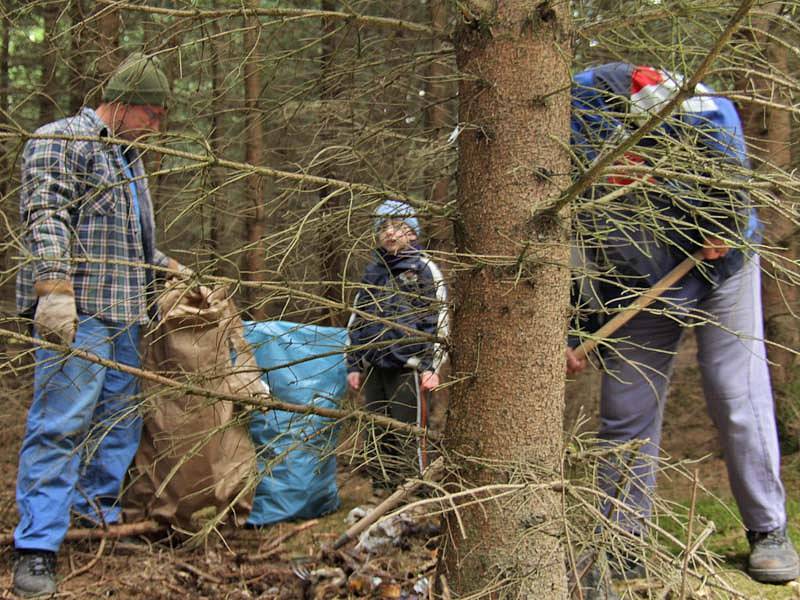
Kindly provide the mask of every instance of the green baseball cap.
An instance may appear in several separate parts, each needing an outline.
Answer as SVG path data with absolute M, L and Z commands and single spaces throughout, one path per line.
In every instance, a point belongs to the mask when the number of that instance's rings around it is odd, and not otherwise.
M 128 56 L 113 72 L 103 92 L 103 100 L 133 105 L 149 105 L 166 107 L 170 92 L 169 83 L 167 77 L 159 67 L 157 61 L 154 57 L 149 57 L 142 53 L 136 52 Z

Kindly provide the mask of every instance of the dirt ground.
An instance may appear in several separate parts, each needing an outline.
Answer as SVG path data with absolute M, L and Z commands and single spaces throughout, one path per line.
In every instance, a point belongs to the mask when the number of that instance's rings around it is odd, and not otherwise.
M 243 529 L 224 532 L 224 536 L 209 539 L 203 548 L 186 548 L 164 535 L 103 543 L 92 541 L 65 544 L 59 558 L 60 598 L 179 599 L 286 599 L 360 597 L 423 599 L 425 577 L 432 574 L 436 559 L 435 522 L 408 533 L 403 543 L 372 557 L 351 547 L 320 556 L 319 548 L 334 541 L 347 527 L 343 519 L 352 508 L 372 500 L 369 483 L 340 462 L 340 480 L 342 503 L 340 510 L 311 524 L 286 523 L 260 529 Z M 693 461 L 688 468 L 697 470 L 703 487 L 729 503 L 730 497 L 721 451 L 705 409 L 694 359 L 694 343 L 690 335 L 682 345 L 665 421 L 664 450 L 672 461 Z M 18 377 L 5 381 L 3 414 L 5 426 L 0 433 L 0 477 L 6 485 L 0 486 L 0 533 L 10 533 L 16 521 L 14 490 L 17 456 L 29 394 L 30 373 L 21 370 Z M 599 376 L 589 373 L 571 385 L 568 392 L 567 421 L 573 420 L 581 410 L 588 416 L 596 415 Z M 745 576 L 733 575 L 745 597 L 800 598 L 797 588 L 752 585 Z M 660 479 L 660 493 L 669 498 L 686 503 L 692 484 L 687 478 Z M 7 546 L 0 551 L 0 598 L 11 598 L 11 548 Z M 721 551 L 734 572 L 742 568 L 742 543 L 731 541 L 730 552 Z M 796 493 L 798 478 L 790 475 L 789 495 Z M 787 457 L 792 474 L 797 470 L 797 458 Z M 596 426 L 596 418 L 590 418 L 584 428 Z M 741 532 L 734 527 L 731 537 L 741 539 Z M 433 412 L 441 419 L 441 410 Z
M 372 497 L 370 482 L 340 460 L 339 479 L 341 506 L 336 512 L 311 522 L 282 523 L 257 529 L 231 529 L 209 538 L 203 547 L 189 548 L 167 532 L 106 542 L 84 541 L 64 544 L 58 558 L 59 593 L 56 598 L 141 600 L 218 599 L 232 600 L 261 599 L 289 600 L 343 597 L 342 589 L 354 597 L 417 598 L 428 597 L 413 590 L 424 588 L 426 574 L 431 573 L 436 562 L 435 535 L 439 520 L 422 517 L 415 526 L 404 528 L 399 547 L 389 547 L 374 555 L 355 550 L 353 542 L 341 550 L 320 555 L 320 547 L 331 544 L 348 528 L 344 518 L 355 506 L 374 506 L 380 499 Z M 4 403 L 0 409 L 5 426 L 0 433 L 0 534 L 11 534 L 16 523 L 15 487 L 18 453 L 31 391 L 31 373 L 25 366 L 31 361 L 23 359 L 13 364 L 21 368 L 17 377 L 8 377 L 0 382 Z M 0 549 L 0 598 L 16 598 L 11 592 L 12 547 L 7 544 Z

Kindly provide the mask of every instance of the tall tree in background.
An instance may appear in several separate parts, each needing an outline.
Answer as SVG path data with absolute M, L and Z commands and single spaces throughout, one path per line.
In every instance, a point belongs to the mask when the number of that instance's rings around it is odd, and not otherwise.
M 90 106 L 96 106 L 99 102 L 102 92 L 102 84 L 106 81 L 107 77 L 119 63 L 121 59 L 120 42 L 123 26 L 121 14 L 118 9 L 97 4 L 85 22 L 88 30 L 80 35 L 86 42 L 85 46 L 87 71 L 93 75 L 93 79 L 83 84 L 91 89 L 86 104 Z M 88 72 L 83 75 L 88 77 Z
M 341 224 L 338 218 L 344 201 L 344 196 L 331 186 L 323 185 L 319 191 L 320 201 L 324 203 L 320 228 L 322 297 L 335 302 L 340 302 L 342 298 L 340 282 L 344 274 L 344 254 L 339 242 Z M 323 127 L 320 137 L 325 146 L 336 146 L 337 124 L 340 110 L 337 100 L 343 91 L 343 82 L 342 73 L 336 70 L 336 58 L 343 36 L 337 34 L 337 23 L 328 17 L 320 20 L 321 29 L 319 89 L 320 101 L 320 112 L 336 115 Z M 333 311 L 326 308 L 323 312 L 323 323 L 334 326 L 342 326 L 346 321 L 346 315 L 341 311 Z M 322 171 L 322 177 L 334 178 L 338 175 L 329 164 L 330 158 L 323 155 L 322 159 L 326 165 Z M 319 7 L 324 11 L 335 11 L 337 2 L 330 0 L 322 0 Z
M 262 91 L 259 43 L 261 36 L 261 25 L 258 16 L 252 14 L 245 19 L 244 49 L 244 80 L 246 136 L 245 162 L 250 165 L 261 166 L 264 159 L 264 144 L 262 116 L 259 106 L 259 101 Z M 263 281 L 265 266 L 265 253 L 263 240 L 265 235 L 264 180 L 259 174 L 250 174 L 246 181 L 246 195 L 245 202 L 250 206 L 246 212 L 245 237 L 247 248 L 244 257 L 243 275 L 245 279 L 254 282 Z M 266 312 L 263 303 L 254 303 L 251 307 L 251 317 L 257 320 L 265 318 Z M 256 10 L 260 5 L 259 0 L 249 0 L 248 7 Z M 256 292 L 250 298 L 258 298 Z
M 214 38 L 209 41 L 210 50 L 211 88 L 211 131 L 209 137 L 209 144 L 214 156 L 220 157 L 224 155 L 225 143 L 225 121 L 223 117 L 226 107 L 227 97 L 223 84 L 224 80 L 223 67 L 222 63 L 226 46 L 222 40 L 218 39 L 221 33 L 218 21 L 214 21 L 210 26 L 210 30 Z M 221 205 L 224 196 L 222 188 L 224 184 L 224 174 L 222 169 L 215 165 L 210 168 L 208 179 L 210 186 L 208 202 L 208 230 L 204 245 L 209 257 L 213 262 L 215 271 L 219 274 L 219 267 L 217 261 L 219 251 L 221 246 L 220 233 L 220 225 Z M 212 6 L 217 7 L 217 1 Z
M 456 55 L 461 74 L 459 121 L 464 128 L 459 139 L 458 205 L 461 219 L 456 234 L 457 251 L 469 265 L 458 278 L 455 300 L 453 372 L 461 380 L 453 389 L 448 426 L 448 447 L 463 458 L 458 475 L 474 486 L 502 483 L 534 483 L 515 473 L 532 473 L 531 466 L 556 472 L 560 463 L 564 388 L 564 347 L 569 281 L 568 256 L 568 217 L 544 210 L 568 183 L 569 164 L 570 14 L 568 4 L 521 0 L 499 3 L 473 2 L 456 39 Z M 450 535 L 443 558 L 444 573 L 458 596 L 493 589 L 511 597 L 538 598 L 565 598 L 564 552 L 559 539 L 558 495 L 543 489 L 460 509 L 465 535 L 461 537 L 456 519 L 450 516 Z
M 41 52 L 41 82 L 39 92 L 39 120 L 43 123 L 48 123 L 55 120 L 57 112 L 59 119 L 62 115 L 57 105 L 57 98 L 60 91 L 59 87 L 58 74 L 56 67 L 60 57 L 58 35 L 58 25 L 62 7 L 55 2 L 45 5 L 42 15 L 44 30 Z
M 70 49 L 68 57 L 67 85 L 70 94 L 69 101 L 69 114 L 75 114 L 84 104 L 85 97 L 90 88 L 90 84 L 86 52 L 84 46 L 86 42 L 85 27 L 84 21 L 86 16 L 83 0 L 74 0 L 70 3 L 69 12 L 71 25 L 70 36 Z
M 786 108 L 793 105 L 789 89 L 780 83 L 790 70 L 788 57 L 789 49 L 784 42 L 787 31 L 782 19 L 791 12 L 787 2 L 771 2 L 764 7 L 760 16 L 754 18 L 741 35 L 744 42 L 742 51 L 749 54 L 751 64 L 737 83 L 742 96 L 738 104 L 754 167 L 766 181 L 775 176 L 778 182 L 792 167 L 792 112 Z M 765 227 L 765 243 L 773 256 L 764 261 L 763 296 L 765 336 L 771 342 L 768 346 L 772 380 L 775 387 L 779 421 L 785 441 L 789 436 L 796 447 L 800 441 L 800 401 L 787 392 L 786 386 L 796 377 L 797 351 L 800 346 L 800 330 L 796 312 L 800 307 L 797 285 L 787 278 L 785 270 L 792 271 L 798 257 L 793 242 L 797 224 L 786 217 L 788 207 L 798 199 L 798 193 L 776 184 L 769 192 L 776 200 L 760 209 L 760 215 Z
M 0 129 L 9 122 L 10 77 L 9 76 L 10 40 L 12 24 L 7 15 L 3 14 L 0 23 L 2 30 L 2 38 L 0 41 Z M 8 181 L 6 173 L 7 166 L 7 154 L 3 144 L 0 148 L 0 198 L 5 197 Z
M 434 57 L 430 64 L 428 76 L 427 105 L 426 116 L 428 126 L 434 139 L 442 139 L 451 117 L 451 108 L 447 102 L 450 90 L 454 86 L 446 81 L 448 70 L 442 58 Z M 443 207 L 448 201 L 451 175 L 448 168 L 433 184 L 430 194 L 430 200 L 436 207 Z M 446 4 L 444 0 L 432 0 L 429 4 L 430 22 L 435 33 L 445 32 L 447 28 L 448 13 Z M 439 227 L 432 230 L 433 244 L 437 250 L 452 250 L 450 236 Z M 443 42 L 436 36 L 432 43 L 432 52 L 436 55 L 443 47 Z M 434 166 L 440 167 L 438 160 Z

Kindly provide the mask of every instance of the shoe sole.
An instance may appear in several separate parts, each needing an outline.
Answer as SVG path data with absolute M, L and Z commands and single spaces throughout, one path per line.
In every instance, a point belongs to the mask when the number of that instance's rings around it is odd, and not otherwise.
M 754 569 L 748 568 L 748 574 L 755 580 L 762 583 L 785 583 L 800 578 L 800 564 L 782 569 Z
M 13 589 L 13 593 L 20 598 L 29 599 L 38 599 L 49 598 L 57 593 L 57 588 L 55 588 L 51 591 L 39 592 L 33 592 L 22 590 L 18 588 L 14 587 Z

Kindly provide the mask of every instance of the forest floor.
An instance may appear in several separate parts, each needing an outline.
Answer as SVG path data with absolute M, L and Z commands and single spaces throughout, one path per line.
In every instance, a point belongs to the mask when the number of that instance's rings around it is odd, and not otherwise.
M 436 561 L 435 519 L 421 519 L 415 529 L 407 530 L 399 547 L 391 546 L 372 556 L 355 549 L 352 543 L 342 551 L 320 553 L 320 547 L 331 544 L 347 527 L 345 517 L 353 507 L 376 502 L 367 480 L 340 463 L 340 489 L 342 504 L 339 510 L 312 523 L 284 523 L 265 528 L 230 530 L 221 537 L 211 537 L 203 547 L 189 548 L 172 539 L 140 538 L 109 542 L 85 541 L 65 544 L 59 556 L 60 598 L 107 598 L 152 600 L 193 598 L 214 600 L 334 598 L 356 597 L 422 599 L 428 597 L 425 588 Z M 689 337 L 681 348 L 665 419 L 664 450 L 672 461 L 691 461 L 691 470 L 697 469 L 702 487 L 696 503 L 696 512 L 715 522 L 717 529 L 706 545 L 721 557 L 729 584 L 747 598 L 783 599 L 800 598 L 800 585 L 770 586 L 756 584 L 744 574 L 747 545 L 729 489 L 721 450 L 706 412 L 694 359 L 693 339 Z M 0 508 L 0 533 L 10 533 L 16 521 L 14 490 L 17 456 L 30 390 L 27 376 L 4 387 L 5 402 L 0 413 L 6 426 L 0 433 Z M 800 454 L 784 457 L 783 474 L 789 498 L 790 531 L 797 545 L 800 541 Z M 582 406 L 586 415 L 597 412 L 597 374 L 588 374 L 569 388 L 567 414 L 573 418 Z M 692 483 L 686 478 L 661 478 L 658 491 L 666 498 L 689 505 Z M 11 547 L 0 549 L 0 598 L 11 598 Z M 625 598 L 646 598 L 649 593 L 627 591 Z M 649 588 L 650 597 L 659 597 L 658 589 Z M 249 556 L 269 555 L 252 562 Z M 591 428 L 597 421 L 590 419 L 586 426 Z M 279 538 L 285 541 L 273 548 Z

